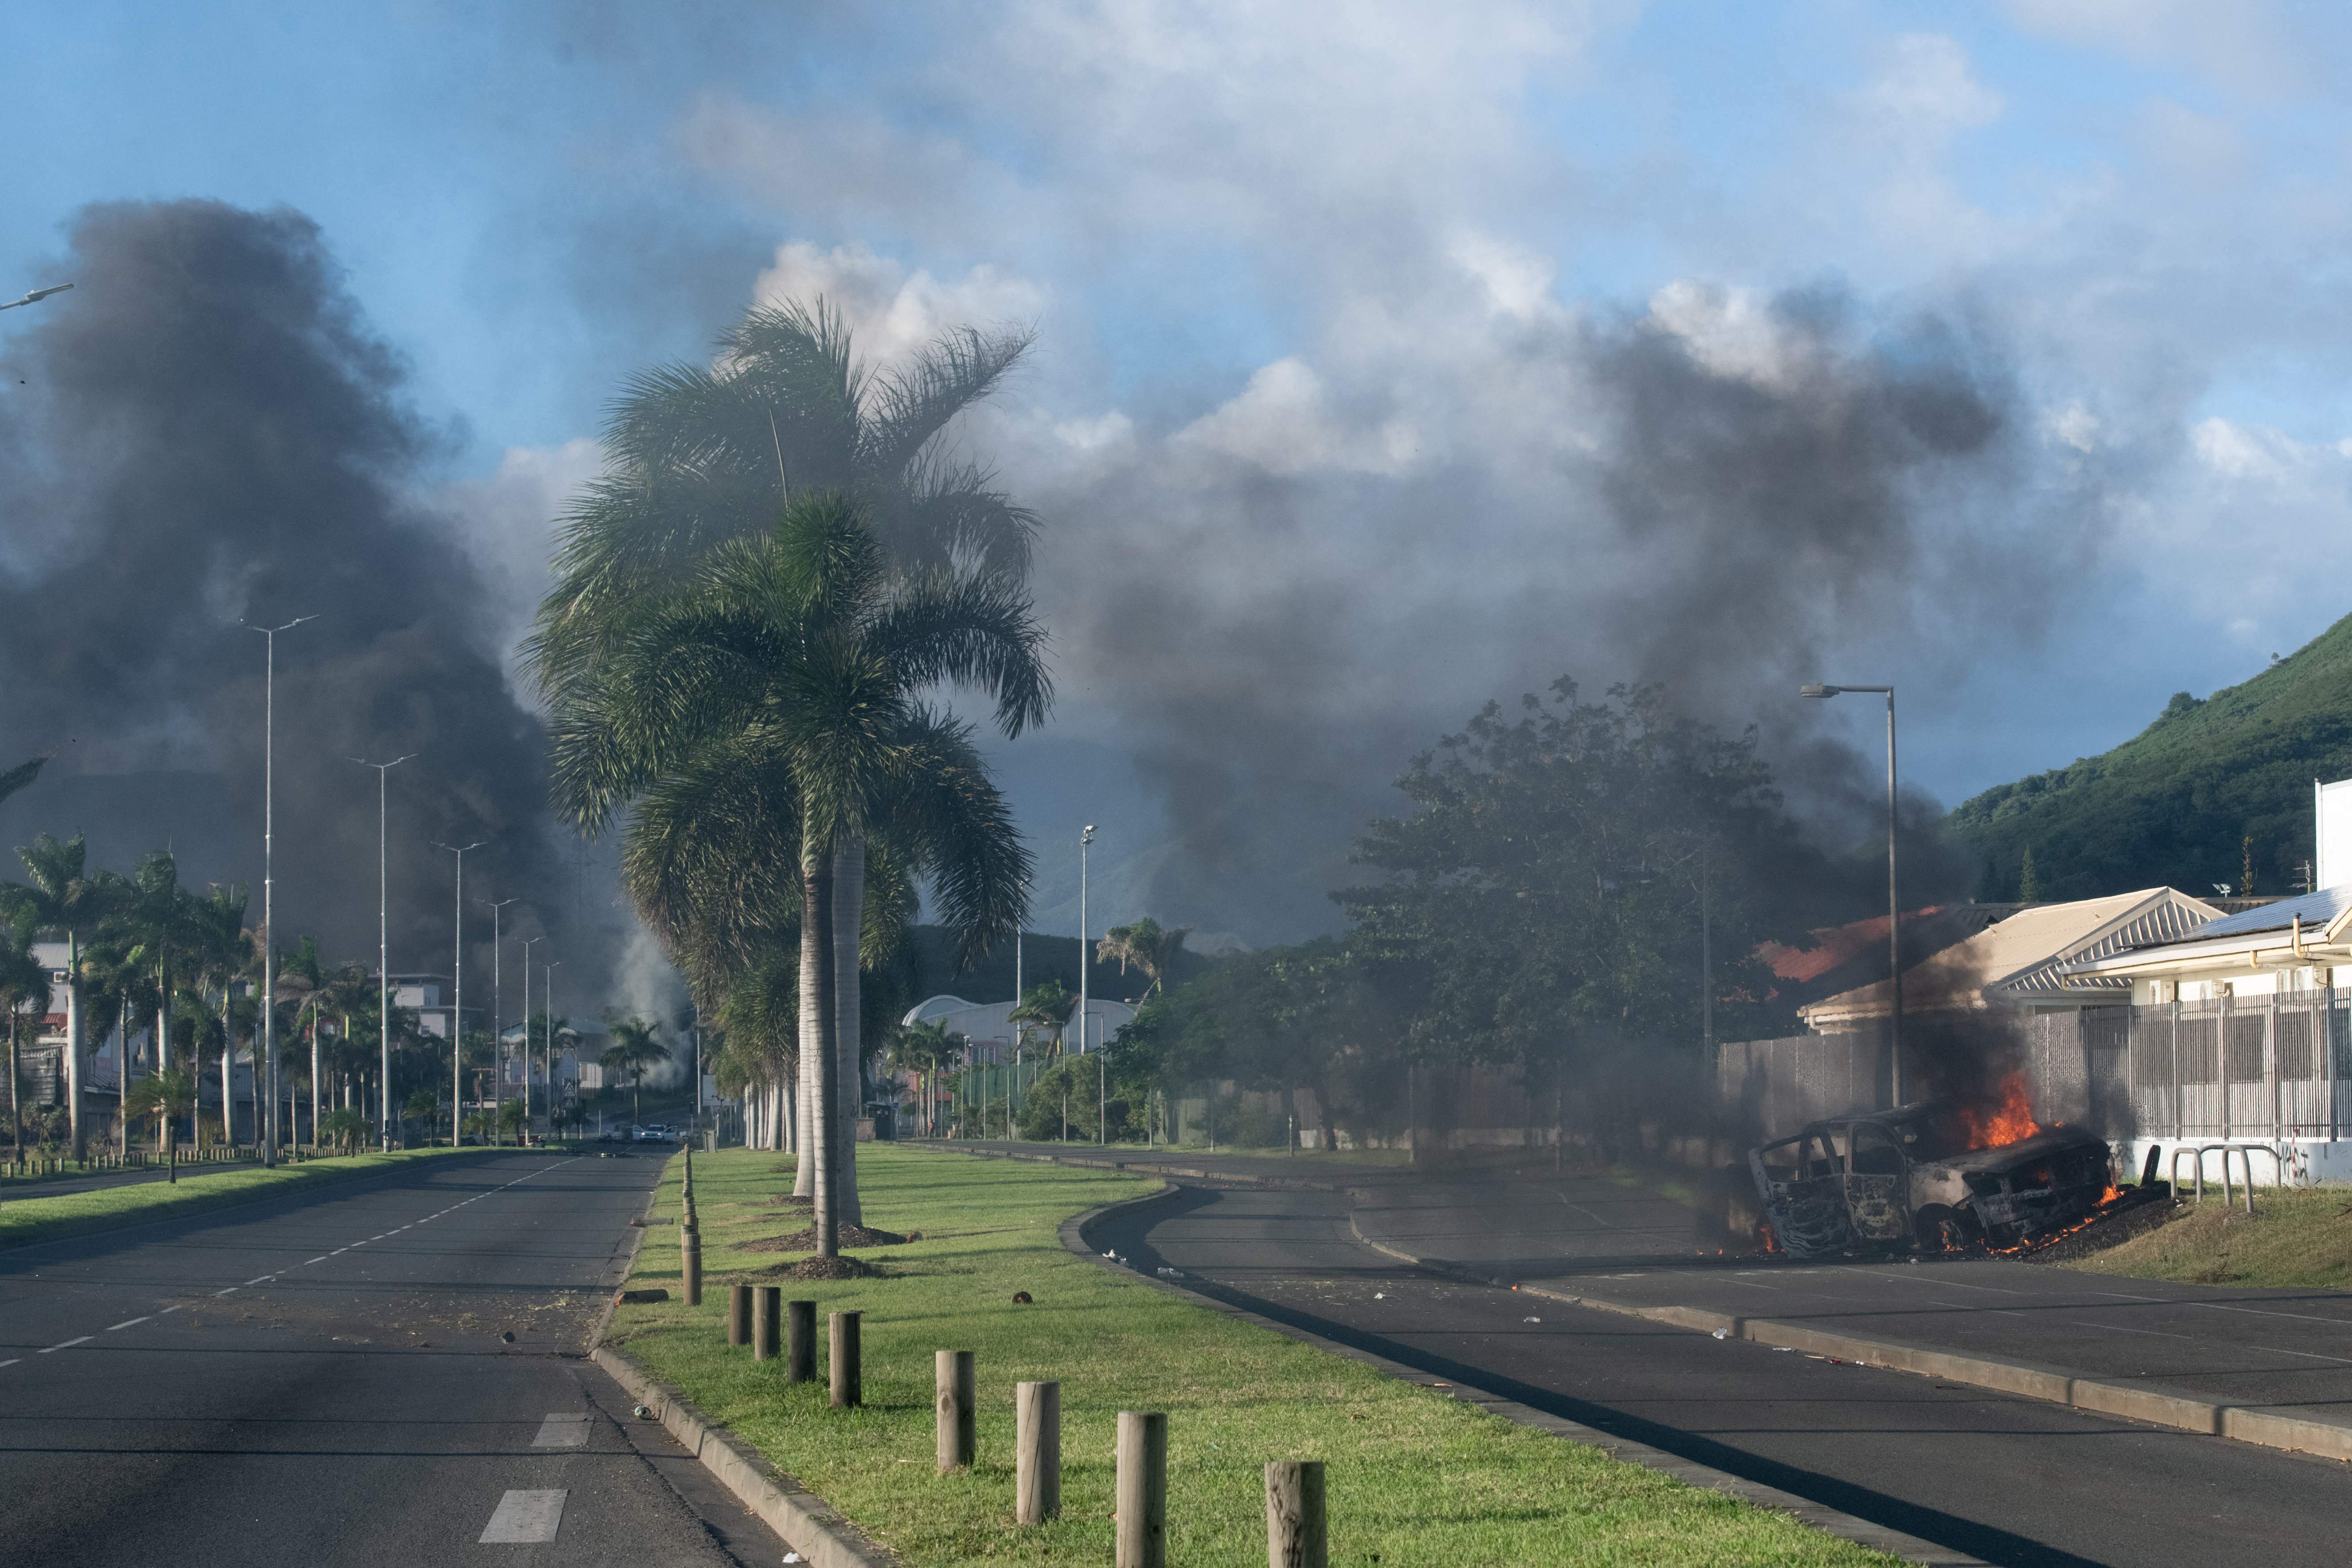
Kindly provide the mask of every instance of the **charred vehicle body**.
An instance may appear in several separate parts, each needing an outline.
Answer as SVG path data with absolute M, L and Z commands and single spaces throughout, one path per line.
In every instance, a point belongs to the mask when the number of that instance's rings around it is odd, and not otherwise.
M 2109 1177 L 2107 1144 L 2094 1132 L 2061 1125 L 1991 1147 L 1969 1148 L 1968 1120 L 1935 1104 L 1812 1121 L 1800 1133 L 1752 1150 L 1748 1163 L 1773 1246 L 1798 1258 L 1856 1251 L 2017 1247 L 2064 1231 L 2093 1216 L 2116 1191 Z

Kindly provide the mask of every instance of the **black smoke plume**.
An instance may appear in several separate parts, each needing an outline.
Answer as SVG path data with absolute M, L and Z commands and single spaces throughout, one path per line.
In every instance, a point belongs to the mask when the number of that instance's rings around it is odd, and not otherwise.
M 77 287 L 9 319 L 0 411 L 0 728 L 8 753 L 55 752 L 42 781 L 0 809 L 5 846 L 86 827 L 96 863 L 124 868 L 142 851 L 170 845 L 186 882 L 247 881 L 260 916 L 264 638 L 239 626 L 318 617 L 278 639 L 276 870 L 279 939 L 314 931 L 330 959 L 376 956 L 378 774 L 348 760 L 415 756 L 389 777 L 391 966 L 446 972 L 452 949 L 452 857 L 431 845 L 488 842 L 467 858 L 469 1003 L 488 1000 L 489 921 L 478 900 L 520 898 L 504 914 L 506 933 L 554 937 L 535 957 L 564 957 L 576 996 L 596 958 L 574 926 L 574 877 L 543 812 L 541 726 L 509 692 L 477 574 L 448 524 L 420 499 L 449 442 L 407 404 L 404 364 L 365 320 L 314 225 L 299 214 L 188 202 L 92 205 L 78 217 L 56 272 Z M 520 998 L 509 949 L 507 1017 Z

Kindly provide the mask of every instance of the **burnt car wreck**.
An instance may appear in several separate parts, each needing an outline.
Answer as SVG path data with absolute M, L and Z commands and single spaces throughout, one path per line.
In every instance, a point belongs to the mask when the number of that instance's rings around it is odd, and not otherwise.
M 1814 1121 L 1801 1132 L 1752 1150 L 1748 1161 L 1762 1208 L 1765 1247 L 1801 1259 L 1857 1252 L 2009 1249 L 2027 1247 L 2076 1227 L 2122 1199 L 2110 1177 L 2108 1145 L 2095 1132 L 2063 1125 L 2032 1129 L 2024 1136 L 1990 1146 L 1970 1147 L 1980 1136 L 1976 1118 L 1933 1103 Z

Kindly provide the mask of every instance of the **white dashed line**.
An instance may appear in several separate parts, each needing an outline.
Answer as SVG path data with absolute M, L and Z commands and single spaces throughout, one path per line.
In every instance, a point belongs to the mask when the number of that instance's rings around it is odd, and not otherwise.
M 506 1491 L 479 1539 L 479 1543 L 537 1543 L 555 1541 L 567 1493 L 562 1489 L 512 1489 Z
M 222 1297 L 234 1292 L 242 1287 L 229 1287 L 215 1292 L 215 1298 Z
M 46 1354 L 86 1342 L 94 1336 L 85 1335 L 45 1348 L 36 1353 Z
M 277 1276 L 263 1276 L 243 1282 L 248 1286 L 261 1284 L 273 1280 Z
M 110 1326 L 106 1331 L 118 1331 L 151 1320 L 152 1315 L 143 1315 Z
M 536 1448 L 584 1447 L 590 1435 L 590 1415 L 585 1412 L 573 1413 L 553 1413 L 545 1416 L 532 1446 Z
M 0 1361 L 0 1369 L 17 1364 L 22 1358 L 13 1358 L 4 1361 Z
M 302 1267 L 305 1267 L 327 1260 L 328 1255 L 321 1255 L 307 1261 Z
M 184 1303 L 178 1303 L 162 1309 L 162 1313 L 169 1313 L 182 1310 Z

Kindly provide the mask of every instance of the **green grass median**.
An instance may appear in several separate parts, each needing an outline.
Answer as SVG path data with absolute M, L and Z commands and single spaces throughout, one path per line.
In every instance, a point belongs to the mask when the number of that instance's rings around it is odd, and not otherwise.
M 1073 1256 L 1058 1243 L 1058 1226 L 1071 1214 L 1154 1190 L 1157 1182 L 1117 1173 L 866 1145 L 858 1153 L 866 1226 L 920 1237 L 904 1245 L 846 1249 L 885 1270 L 881 1278 L 799 1282 L 778 1275 L 803 1254 L 748 1250 L 743 1245 L 806 1227 L 807 1210 L 768 1202 L 790 1188 L 791 1158 L 740 1150 L 697 1157 L 694 1173 L 707 1286 L 700 1308 L 678 1300 L 677 1230 L 666 1224 L 647 1234 L 631 1283 L 670 1288 L 670 1300 L 621 1306 L 607 1340 L 913 1563 L 1101 1564 L 1111 1560 L 1114 1416 L 1122 1408 L 1168 1412 L 1171 1562 L 1237 1565 L 1265 1559 L 1262 1465 L 1275 1458 L 1325 1460 L 1334 1564 L 1864 1564 L 1895 1561 L 1802 1527 L 1790 1518 L 1681 1484 L 1216 1312 Z M 782 1359 L 761 1363 L 724 1342 L 727 1284 L 773 1283 L 829 1310 L 863 1310 L 864 1409 L 831 1412 L 824 1382 L 790 1386 Z M 1013 1524 L 1013 1384 L 1025 1379 L 1061 1382 L 1064 1517 L 1039 1529 Z M 978 1358 L 978 1463 L 969 1473 L 934 1473 L 933 1352 L 971 1349 Z M 656 1217 L 677 1217 L 680 1163 L 673 1159 L 655 1204 Z
M 199 1180 L 138 1182 L 79 1192 L 0 1201 L 0 1249 L 184 1216 L 393 1170 L 405 1163 L 460 1154 L 481 1156 L 484 1150 L 438 1148 L 321 1158 L 268 1169 L 257 1166 L 208 1172 Z
M 2219 1184 L 2209 1183 L 2207 1202 L 2185 1206 L 2178 1217 L 2087 1258 L 2066 1259 L 2057 1267 L 2137 1278 L 2254 1288 L 2352 1289 L 2352 1192 L 2342 1188 L 2259 1189 L 2254 1216 L 2224 1204 Z

